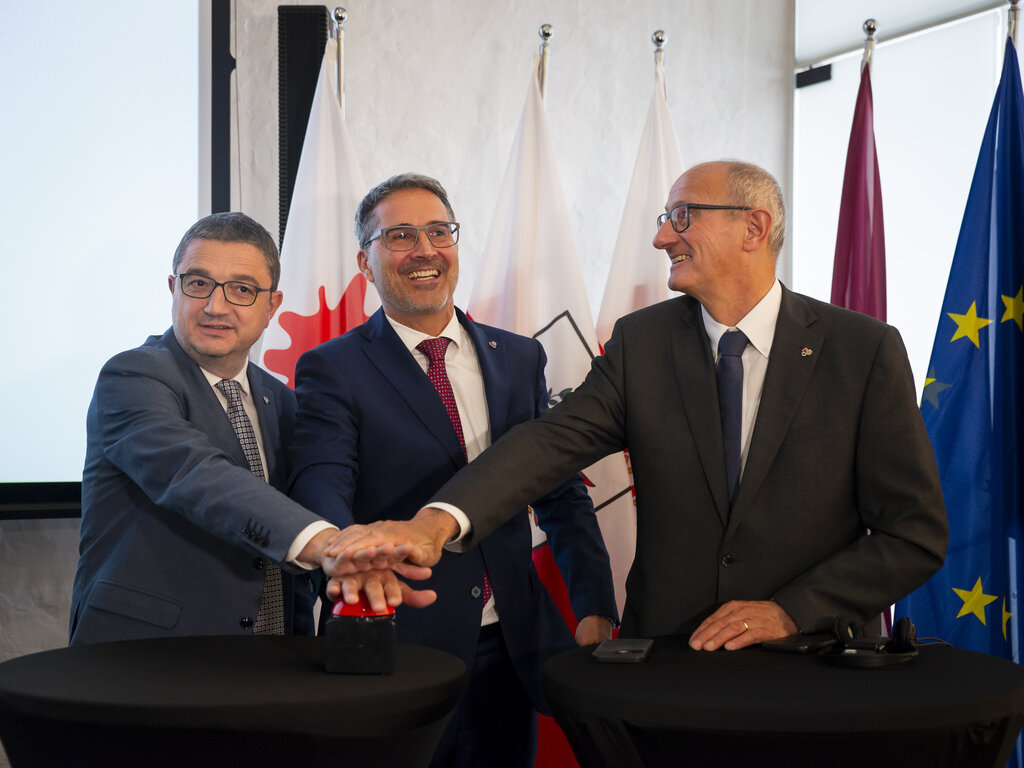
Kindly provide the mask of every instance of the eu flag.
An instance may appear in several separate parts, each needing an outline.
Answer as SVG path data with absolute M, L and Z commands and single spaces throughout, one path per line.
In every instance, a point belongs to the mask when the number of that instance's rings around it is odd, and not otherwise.
M 1024 99 L 1017 56 L 1012 40 L 1007 40 L 1000 83 L 986 128 L 950 272 L 923 393 L 922 414 L 936 454 L 950 526 L 950 542 L 944 567 L 929 581 L 897 605 L 896 614 L 912 617 L 920 636 L 939 637 L 954 645 L 1021 661 L 1020 608 L 1018 601 L 1024 575 L 1024 559 L 1021 539 L 1022 495 L 1021 435 L 1024 418 L 1024 375 L 1021 352 L 1024 311 Z

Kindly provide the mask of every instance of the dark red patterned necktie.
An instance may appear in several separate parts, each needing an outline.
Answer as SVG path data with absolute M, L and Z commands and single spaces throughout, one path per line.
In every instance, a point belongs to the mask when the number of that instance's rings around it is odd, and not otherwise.
M 421 341 L 416 348 L 428 358 L 427 376 L 438 393 L 446 410 L 464 456 L 468 460 L 464 435 L 453 390 L 446 371 L 445 360 L 446 351 L 451 340 L 445 336 Z M 486 570 L 484 575 L 483 606 L 491 599 L 491 589 Z

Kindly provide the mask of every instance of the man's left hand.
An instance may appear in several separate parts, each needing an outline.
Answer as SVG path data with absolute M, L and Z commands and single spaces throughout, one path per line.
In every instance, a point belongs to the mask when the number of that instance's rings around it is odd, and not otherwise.
M 797 633 L 800 629 L 783 608 L 773 601 L 731 601 L 723 605 L 704 621 L 690 637 L 689 644 L 692 649 L 710 651 L 722 648 L 733 650 L 768 641 L 776 640 Z
M 578 646 L 595 645 L 612 636 L 613 626 L 612 622 L 604 617 L 590 614 L 579 621 L 575 635 L 575 639 Z

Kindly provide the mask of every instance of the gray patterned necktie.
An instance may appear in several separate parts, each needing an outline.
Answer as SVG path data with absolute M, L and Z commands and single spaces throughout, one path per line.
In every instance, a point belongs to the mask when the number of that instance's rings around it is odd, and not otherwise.
M 238 438 L 252 473 L 261 479 L 266 478 L 259 453 L 257 439 L 252 424 L 245 411 L 241 395 L 241 385 L 236 380 L 222 380 L 216 384 L 217 389 L 223 394 L 228 403 L 227 416 Z M 254 635 L 284 635 L 284 614 L 282 574 L 277 564 L 267 563 L 265 581 L 259 609 L 253 631 Z

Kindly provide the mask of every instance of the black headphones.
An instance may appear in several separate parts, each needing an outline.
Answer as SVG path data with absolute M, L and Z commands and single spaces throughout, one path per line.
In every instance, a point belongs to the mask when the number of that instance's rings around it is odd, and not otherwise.
M 911 662 L 918 654 L 916 647 L 916 628 L 908 617 L 902 617 L 894 624 L 892 638 L 882 637 L 864 637 L 862 627 L 846 617 L 840 616 L 835 621 L 833 628 L 836 645 L 831 649 L 821 654 L 828 662 L 842 666 L 866 668 L 885 667 Z

